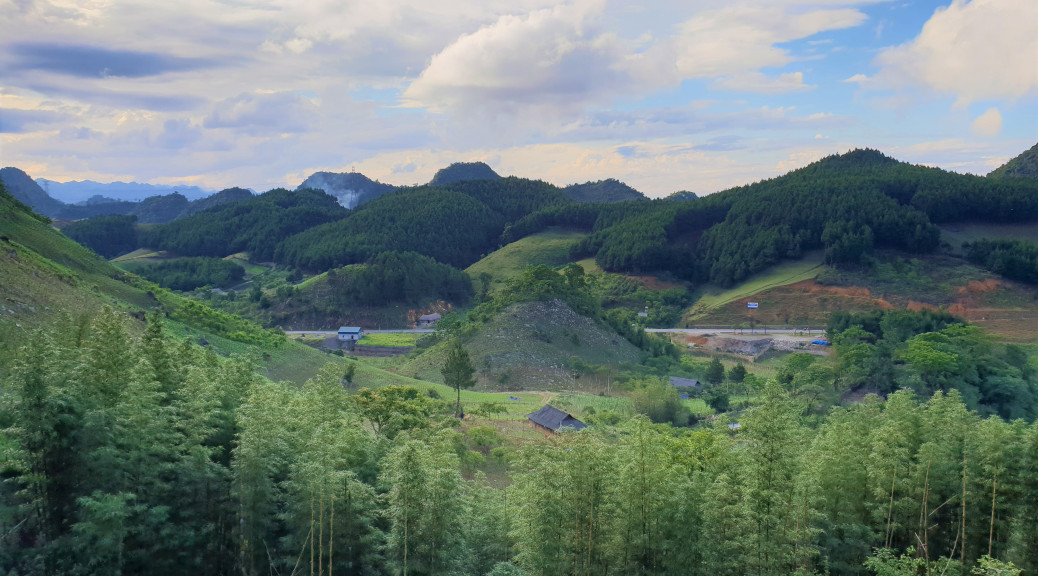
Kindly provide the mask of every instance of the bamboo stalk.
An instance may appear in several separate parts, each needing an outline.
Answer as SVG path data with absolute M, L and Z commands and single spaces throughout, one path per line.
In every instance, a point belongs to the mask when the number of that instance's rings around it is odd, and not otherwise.
M 926 473 L 924 479 L 924 486 L 920 520 L 920 530 L 922 533 L 922 549 L 927 565 L 927 573 L 929 574 L 928 526 L 928 515 L 929 475 L 932 462 L 932 456 L 927 463 Z
M 329 543 L 328 572 L 328 576 L 332 576 L 333 557 L 334 545 L 334 492 L 331 496 L 330 507 L 331 508 L 329 526 L 330 526 Z
M 323 489 L 319 498 L 318 534 L 318 543 L 319 547 L 318 552 L 318 575 L 323 576 L 323 547 L 324 543 L 323 536 Z
M 313 491 L 311 488 L 310 510 L 311 508 L 310 531 L 311 535 L 314 533 L 314 515 L 315 511 L 314 506 L 314 496 Z M 312 535 L 310 539 L 310 575 L 313 576 L 314 570 L 314 551 L 313 540 Z
M 965 567 L 966 526 L 966 506 L 967 494 L 966 490 L 967 484 L 967 461 L 964 447 L 963 461 L 962 488 L 961 519 L 961 529 L 962 547 L 960 550 L 960 563 Z
M 896 474 L 897 468 L 895 467 L 892 474 L 892 478 L 888 511 L 886 534 L 885 535 L 885 547 L 889 548 L 891 546 L 892 534 L 891 524 L 892 522 L 892 510 L 894 502 L 894 491 L 896 479 Z
M 988 556 L 991 556 L 993 543 L 993 535 L 995 515 L 995 509 L 997 489 L 998 472 L 996 470 L 993 481 L 993 488 L 991 510 L 989 534 L 988 551 Z

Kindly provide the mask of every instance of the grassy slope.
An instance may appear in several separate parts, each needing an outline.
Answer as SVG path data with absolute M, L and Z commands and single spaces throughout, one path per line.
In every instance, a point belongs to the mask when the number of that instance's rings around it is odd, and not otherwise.
M 692 325 L 737 325 L 751 322 L 792 327 L 825 325 L 830 314 L 835 311 L 861 311 L 892 308 L 920 309 L 924 308 L 945 309 L 988 329 L 991 333 L 1019 342 L 1038 340 L 1038 292 L 1033 288 L 1005 280 L 958 258 L 940 255 L 912 258 L 893 252 L 877 252 L 873 267 L 865 269 L 850 267 L 835 269 L 824 267 L 812 268 L 818 261 L 803 260 L 774 268 L 730 290 L 706 294 L 685 315 L 683 321 Z M 756 301 L 761 306 L 756 310 L 747 310 L 746 301 Z
M 821 251 L 807 253 L 801 260 L 784 262 L 765 271 L 752 276 L 738 286 L 728 289 L 707 285 L 700 290 L 701 295 L 692 308 L 699 306 L 707 309 L 719 307 L 740 299 L 746 298 L 768 289 L 791 284 L 816 277 L 823 267 Z
M 465 346 L 479 374 L 480 385 L 498 389 L 577 389 L 593 385 L 593 377 L 573 378 L 571 357 L 576 357 L 586 364 L 616 367 L 623 363 L 637 363 L 642 355 L 638 349 L 611 330 L 577 314 L 561 303 L 525 302 L 508 308 L 465 340 Z M 439 370 L 444 360 L 445 348 L 440 344 L 399 367 L 400 373 L 431 381 L 443 382 Z
M 570 262 L 569 250 L 572 245 L 588 235 L 584 233 L 551 229 L 544 232 L 529 236 L 507 245 L 488 255 L 465 270 L 474 280 L 477 290 L 479 289 L 478 279 L 480 274 L 484 272 L 491 274 L 492 278 L 491 288 L 495 290 L 500 289 L 507 279 L 517 276 L 526 266 L 542 265 L 557 266 Z
M 154 309 L 158 303 L 144 290 L 124 281 L 124 273 L 54 229 L 0 199 L 0 233 L 5 238 L 0 241 L 0 357 L 10 357 L 35 328 L 54 327 L 83 318 L 92 317 L 104 304 L 127 312 Z M 245 344 L 215 335 L 211 332 L 170 320 L 166 323 L 172 335 L 197 341 L 204 339 L 220 354 L 242 354 L 253 358 L 260 370 L 272 378 L 303 382 L 314 374 L 327 360 L 342 361 L 292 341 L 276 348 Z M 362 375 L 361 379 L 396 381 L 398 376 L 378 371 L 383 374 Z M 182 299 L 174 294 L 165 294 L 162 299 Z M 10 366 L 0 362 L 0 376 Z

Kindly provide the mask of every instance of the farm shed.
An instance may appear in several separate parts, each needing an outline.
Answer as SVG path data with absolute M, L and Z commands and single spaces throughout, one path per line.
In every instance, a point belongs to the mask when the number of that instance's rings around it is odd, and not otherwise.
M 564 428 L 570 428 L 577 431 L 587 428 L 586 424 L 567 413 L 559 410 L 549 405 L 545 405 L 539 410 L 526 415 L 527 419 L 533 423 L 534 427 L 549 432 L 557 432 Z
M 362 337 L 362 329 L 359 327 L 353 327 L 343 326 L 338 329 L 337 337 L 340 342 L 345 342 L 349 341 L 356 342 Z
M 422 315 L 418 320 L 416 325 L 420 328 L 430 328 L 435 327 L 436 323 L 441 319 L 441 315 L 437 313 Z
M 671 376 L 669 378 L 671 386 L 677 388 L 700 389 L 700 384 L 698 380 Z

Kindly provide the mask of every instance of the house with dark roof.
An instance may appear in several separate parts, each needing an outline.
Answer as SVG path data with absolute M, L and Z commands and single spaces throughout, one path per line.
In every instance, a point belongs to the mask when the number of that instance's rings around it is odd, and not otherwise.
M 437 322 L 441 319 L 441 315 L 437 313 L 423 315 L 418 319 L 417 324 L 418 328 L 434 328 Z
M 561 411 L 550 405 L 545 405 L 539 410 L 526 415 L 527 419 L 538 429 L 547 432 L 557 433 L 564 428 L 568 428 L 577 431 L 584 429 L 588 426 L 568 413 Z
M 700 384 L 698 380 L 671 376 L 669 376 L 670 384 L 676 388 L 700 389 Z

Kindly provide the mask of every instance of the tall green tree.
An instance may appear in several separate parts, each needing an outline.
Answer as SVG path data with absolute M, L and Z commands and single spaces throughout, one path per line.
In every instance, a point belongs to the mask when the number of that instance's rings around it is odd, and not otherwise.
M 467 352 L 462 345 L 459 338 L 454 338 L 447 344 L 447 357 L 441 369 L 441 373 L 446 384 L 457 391 L 456 416 L 461 419 L 464 415 L 460 402 L 460 393 L 462 389 L 468 389 L 475 385 L 476 381 L 474 376 L 476 371 Z

